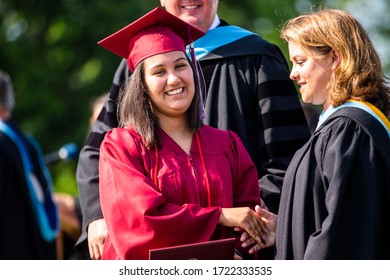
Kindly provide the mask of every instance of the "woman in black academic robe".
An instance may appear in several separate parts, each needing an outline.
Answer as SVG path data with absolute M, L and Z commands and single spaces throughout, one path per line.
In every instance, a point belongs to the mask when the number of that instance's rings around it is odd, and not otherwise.
M 296 153 L 286 173 L 283 185 L 276 230 L 276 259 L 390 259 L 390 124 L 388 120 L 390 109 L 390 89 L 385 83 L 379 57 L 366 33 L 358 22 L 349 14 L 342 11 L 324 9 L 293 19 L 287 23 L 282 31 L 282 38 L 288 42 L 290 59 L 293 65 L 290 78 L 297 82 L 304 102 L 323 106 L 323 111 L 316 130 L 309 141 Z

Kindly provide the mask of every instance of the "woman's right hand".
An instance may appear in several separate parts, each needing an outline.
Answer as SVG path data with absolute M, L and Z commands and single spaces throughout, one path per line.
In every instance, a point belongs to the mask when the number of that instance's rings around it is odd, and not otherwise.
M 276 233 L 277 215 L 264 209 L 259 206 L 256 206 L 255 211 L 260 217 L 263 222 L 263 224 L 266 228 L 265 233 L 266 231 L 266 236 L 263 236 L 262 240 L 266 241 L 261 243 L 260 243 L 251 236 L 245 230 L 243 233 L 241 228 L 235 228 L 236 231 L 241 231 L 242 233 L 240 240 L 244 247 L 250 247 L 249 253 L 254 253 L 262 249 L 275 245 L 276 237 Z
M 265 237 L 268 236 L 268 231 L 267 227 L 264 222 L 261 218 L 258 213 L 248 207 L 240 207 L 236 208 L 222 208 L 222 210 L 220 218 L 219 223 L 225 226 L 232 227 L 238 227 L 248 233 L 250 237 L 251 237 L 259 243 L 264 245 L 267 244 L 267 240 L 265 240 Z

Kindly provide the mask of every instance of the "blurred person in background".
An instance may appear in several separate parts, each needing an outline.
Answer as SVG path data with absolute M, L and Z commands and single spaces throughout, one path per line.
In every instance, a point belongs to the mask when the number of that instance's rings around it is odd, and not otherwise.
M 296 150 L 306 142 L 310 135 L 308 125 L 293 82 L 289 78 L 289 69 L 285 59 L 279 48 L 263 39 L 258 35 L 236 26 L 232 26 L 217 16 L 219 0 L 161 0 L 160 3 L 167 11 L 188 23 L 207 33 L 194 43 L 196 58 L 199 62 L 203 73 L 206 91 L 202 92 L 205 103 L 205 124 L 225 130 L 229 129 L 237 133 L 257 168 L 262 199 L 270 211 L 277 213 L 284 174 Z M 107 229 L 100 206 L 98 165 L 99 161 L 99 148 L 106 132 L 118 126 L 117 111 L 118 96 L 121 89 L 131 75 L 124 58 L 117 69 L 104 107 L 93 127 L 86 144 L 81 150 L 77 170 L 77 180 L 83 217 L 82 230 L 77 246 L 81 250 L 88 250 L 92 259 L 100 259 L 103 246 L 107 233 Z M 263 257 L 271 259 L 272 252 Z
M 44 161 L 41 149 L 35 139 L 21 130 L 16 122 L 12 117 L 14 106 L 14 93 L 11 78 L 6 72 L 0 70 L 0 209 L 0 259 L 19 260 L 49 260 L 57 258 L 56 242 L 59 226 L 57 206 L 52 199 L 52 180 Z

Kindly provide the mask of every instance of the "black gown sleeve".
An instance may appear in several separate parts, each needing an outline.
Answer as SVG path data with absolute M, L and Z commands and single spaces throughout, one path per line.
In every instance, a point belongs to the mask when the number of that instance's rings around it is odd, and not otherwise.
M 76 244 L 76 248 L 81 250 L 86 249 L 87 233 L 88 226 L 92 221 L 103 218 L 100 204 L 99 187 L 99 152 L 100 146 L 107 131 L 118 126 L 117 113 L 117 106 L 118 98 L 121 88 L 125 83 L 130 74 L 126 64 L 126 60 L 123 59 L 117 69 L 114 77 L 113 82 L 104 105 L 97 119 L 92 126 L 89 136 L 85 145 L 80 152 L 76 175 L 79 194 L 79 199 L 82 216 L 82 232 L 80 237 Z

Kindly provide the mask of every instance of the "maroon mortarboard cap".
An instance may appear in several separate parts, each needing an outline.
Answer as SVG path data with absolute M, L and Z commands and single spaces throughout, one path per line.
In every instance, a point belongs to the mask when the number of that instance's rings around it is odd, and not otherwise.
M 145 59 L 154 55 L 177 50 L 185 52 L 186 46 L 204 35 L 205 33 L 171 14 L 162 8 L 158 7 L 137 20 L 111 35 L 98 42 L 98 44 L 121 57 L 127 59 L 129 70 L 133 72 L 138 63 Z

